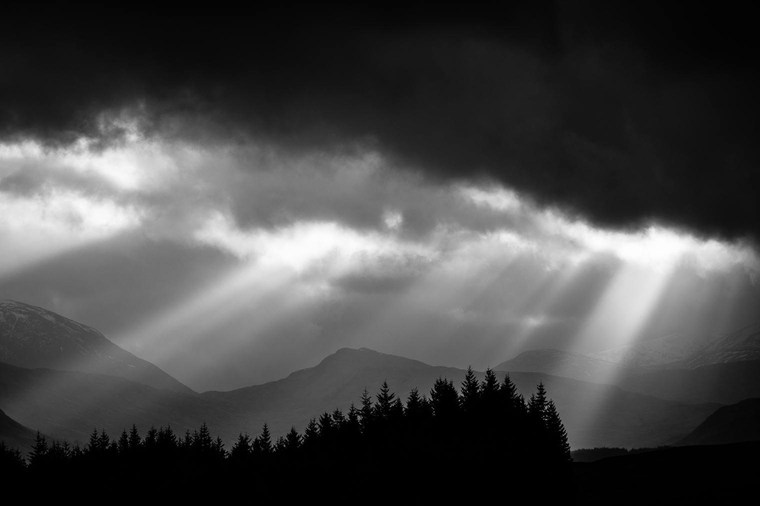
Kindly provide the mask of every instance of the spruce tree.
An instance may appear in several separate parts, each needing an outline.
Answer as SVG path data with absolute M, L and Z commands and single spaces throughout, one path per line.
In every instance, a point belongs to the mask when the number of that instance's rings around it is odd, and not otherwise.
M 300 435 L 296 430 L 294 426 L 290 430 L 285 437 L 285 449 L 288 451 L 293 452 L 297 450 L 301 445 L 301 441 L 302 439 Z
M 158 432 L 155 427 L 151 426 L 146 435 L 144 439 L 143 444 L 144 448 L 151 451 L 155 450 L 157 444 Z M 208 431 L 206 427 L 206 432 L 208 435 Z
M 98 438 L 98 444 L 100 451 L 104 452 L 108 452 L 110 447 L 111 442 L 109 437 L 103 428 Z
M 233 462 L 242 463 L 247 461 L 251 454 L 251 440 L 248 434 L 240 433 L 236 442 L 233 446 L 230 452 L 230 457 Z
M 361 425 L 360 412 L 353 403 L 350 406 L 346 419 L 346 427 L 348 432 L 352 434 L 359 434 L 361 430 Z
M 270 431 L 267 423 L 265 423 L 262 428 L 261 434 L 254 439 L 253 446 L 253 453 L 259 456 L 268 456 L 272 454 L 273 448 Z
M 204 421 L 197 432 L 196 430 L 193 435 L 193 449 L 200 454 L 208 453 L 212 448 L 213 444 L 213 440 L 208 427 Z M 146 446 L 148 446 L 148 440 L 150 436 L 150 430 L 147 437 L 146 435 Z
M 466 374 L 461 387 L 461 403 L 462 407 L 465 412 L 474 413 L 478 408 L 480 402 L 481 390 L 480 384 L 472 368 L 473 367 L 468 367 Z
M 362 394 L 361 401 L 361 406 L 360 410 L 361 418 L 362 429 L 366 432 L 373 422 L 374 418 L 374 407 L 373 402 L 371 396 L 366 388 L 365 388 Z
M 336 409 L 332 414 L 332 419 L 333 425 L 337 430 L 341 429 L 345 425 L 346 421 L 346 417 L 340 409 Z
M 129 450 L 136 451 L 141 445 L 141 438 L 138 431 L 137 427 L 133 424 L 129 434 Z M 188 434 L 189 436 L 189 431 Z
M 481 389 L 481 396 L 484 404 L 490 408 L 495 407 L 499 400 L 500 388 L 499 382 L 493 370 L 488 368 L 485 373 L 485 377 Z
M 545 426 L 547 409 L 547 396 L 545 388 L 542 382 L 538 383 L 536 394 L 531 395 L 528 405 L 528 414 L 536 421 Z
M 430 395 L 430 399 L 434 415 L 437 419 L 453 419 L 457 414 L 459 410 L 459 397 L 452 381 L 442 378 L 438 378 L 433 385 Z
M 408 395 L 405 410 L 405 414 L 408 420 L 413 422 L 421 419 L 422 411 L 422 399 L 417 388 L 413 388 Z
M 392 417 L 394 401 L 396 397 L 394 393 L 391 392 L 387 381 L 384 381 L 381 386 L 380 390 L 376 397 L 377 401 L 375 408 L 375 413 L 378 418 L 386 420 Z
M 36 467 L 42 465 L 49 451 L 49 447 L 46 438 L 38 431 L 37 431 L 32 449 L 29 455 L 30 465 Z
M 90 435 L 86 451 L 87 455 L 98 455 L 102 453 L 101 448 L 101 440 L 100 435 L 97 430 L 97 428 L 94 428 Z
M 333 418 L 329 413 L 325 412 L 320 417 L 318 421 L 319 433 L 320 437 L 324 440 L 326 438 L 331 436 L 333 432 L 334 427 Z
M 547 436 L 552 447 L 553 453 L 563 462 L 572 462 L 571 449 L 568 440 L 568 435 L 553 401 L 549 400 L 546 407 L 545 419 Z
M 129 450 L 129 437 L 127 433 L 126 428 L 122 433 L 118 441 L 119 454 L 125 455 Z
M 311 418 L 308 423 L 304 433 L 303 440 L 304 445 L 312 445 L 316 443 L 319 437 L 319 428 L 315 419 Z

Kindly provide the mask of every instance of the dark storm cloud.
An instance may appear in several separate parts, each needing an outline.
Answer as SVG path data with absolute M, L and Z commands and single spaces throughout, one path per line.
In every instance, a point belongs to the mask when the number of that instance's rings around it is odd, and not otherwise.
M 3 17 L 0 39 L 0 132 L 6 139 L 34 137 L 52 143 L 69 143 L 83 134 L 107 140 L 125 133 L 103 119 L 129 111 L 140 116 L 147 132 L 208 142 L 255 137 L 287 148 L 339 152 L 369 145 L 397 164 L 421 171 L 432 180 L 497 180 L 545 204 L 556 205 L 606 226 L 629 227 L 651 220 L 675 224 L 709 235 L 758 238 L 760 215 L 755 196 L 759 175 L 757 69 L 754 62 L 752 17 L 737 7 L 674 4 L 666 8 L 644 2 L 630 5 L 585 2 L 536 4 L 502 13 L 481 5 L 473 8 L 424 5 L 407 9 L 372 9 L 293 6 L 211 16 L 199 11 L 175 15 L 65 5 L 41 14 L 29 11 Z

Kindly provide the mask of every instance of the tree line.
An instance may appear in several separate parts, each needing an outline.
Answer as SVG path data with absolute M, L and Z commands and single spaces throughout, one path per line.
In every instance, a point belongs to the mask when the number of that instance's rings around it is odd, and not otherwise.
M 450 499 L 455 496 L 486 497 L 503 492 L 514 498 L 535 497 L 537 486 L 543 499 L 564 497 L 571 492 L 570 451 L 565 428 L 542 383 L 526 402 L 507 375 L 501 382 L 490 369 L 480 382 L 470 367 L 459 390 L 446 378 L 436 380 L 428 396 L 414 388 L 404 402 L 384 382 L 374 397 L 366 389 L 358 403 L 344 412 L 338 409 L 311 419 L 301 434 L 295 428 L 274 439 L 266 423 L 256 437 L 241 433 L 229 450 L 204 422 L 197 430 L 176 434 L 171 427 L 151 428 L 143 435 L 134 425 L 114 439 L 104 431 L 94 430 L 84 448 L 64 441 L 49 441 L 39 433 L 26 462 L 18 452 L 2 447 L 1 461 L 5 476 L 15 476 L 16 484 L 41 482 L 65 486 L 86 476 L 89 485 L 130 494 L 139 491 L 191 497 L 212 492 L 237 497 L 242 484 L 258 498 L 320 496 L 363 497 L 368 501 L 392 499 L 401 493 L 408 499 Z

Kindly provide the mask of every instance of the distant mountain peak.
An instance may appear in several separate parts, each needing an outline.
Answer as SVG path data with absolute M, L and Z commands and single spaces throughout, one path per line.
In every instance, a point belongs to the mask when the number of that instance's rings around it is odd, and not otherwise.
M 158 388 L 164 388 L 189 393 L 190 389 L 154 365 L 133 355 L 110 341 L 98 330 L 70 319 L 44 308 L 13 300 L 0 301 L 0 362 L 27 368 L 46 368 L 112 375 L 143 383 Z

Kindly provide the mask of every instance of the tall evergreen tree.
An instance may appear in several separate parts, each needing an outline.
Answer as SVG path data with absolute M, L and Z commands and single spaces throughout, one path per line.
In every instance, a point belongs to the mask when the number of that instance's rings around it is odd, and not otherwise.
M 391 392 L 387 381 L 383 381 L 379 392 L 376 397 L 377 402 L 375 406 L 375 413 L 378 418 L 386 420 L 392 416 L 394 401 L 396 397 L 394 393 Z
M 499 401 L 500 386 L 496 375 L 492 369 L 488 368 L 485 373 L 484 381 L 482 382 L 481 395 L 483 401 L 487 406 L 492 407 L 496 405 Z
M 362 394 L 361 401 L 361 406 L 360 411 L 361 417 L 362 429 L 365 431 L 372 425 L 374 417 L 374 407 L 371 395 L 366 388 L 365 388 Z
M 96 454 L 100 452 L 100 439 L 99 434 L 96 427 L 90 434 L 88 444 L 86 450 L 88 454 Z
M 271 455 L 273 451 L 273 448 L 270 431 L 267 423 L 265 423 L 262 428 L 261 434 L 255 438 L 252 447 L 253 453 L 258 456 L 263 457 Z
M 204 421 L 198 430 L 193 433 L 193 449 L 200 454 L 209 453 L 213 446 L 213 440 L 209 429 L 206 423 Z M 146 437 L 146 446 L 148 446 L 148 436 L 150 436 L 150 431 Z
M 285 447 L 286 451 L 294 452 L 300 448 L 302 439 L 300 434 L 296 430 L 294 426 L 290 430 L 285 437 Z
M 303 443 L 308 446 L 314 445 L 317 441 L 319 437 L 319 427 L 315 418 L 311 418 L 308 423 L 304 433 L 303 439 Z
M 568 436 L 565 428 L 561 420 L 553 400 L 548 400 L 546 407 L 545 419 L 547 434 L 549 439 L 549 443 L 553 446 L 552 451 L 556 455 L 564 462 L 572 462 L 571 449 L 568 440 Z
M 466 374 L 461 387 L 461 404 L 463 409 L 467 412 L 474 413 L 478 408 L 480 402 L 481 392 L 480 384 L 472 368 L 473 367 L 468 367 Z
M 334 426 L 333 419 L 329 413 L 325 412 L 320 417 L 318 421 L 319 434 L 323 439 L 328 437 L 332 435 Z
M 528 405 L 528 414 L 535 420 L 545 425 L 547 409 L 547 396 L 545 388 L 542 382 L 540 382 L 537 387 L 536 394 L 531 395 Z
M 29 455 L 30 466 L 40 466 L 44 461 L 49 451 L 49 447 L 46 438 L 38 431 L 37 431 L 32 449 Z
M 423 406 L 422 405 L 422 399 L 417 388 L 413 388 L 408 395 L 405 409 L 405 413 L 408 419 L 412 421 L 416 421 L 421 419 L 422 415 Z
M 346 419 L 346 427 L 348 431 L 352 434 L 356 434 L 360 433 L 361 429 L 361 416 L 360 412 L 353 403 L 350 406 Z
M 119 454 L 126 454 L 129 450 L 129 437 L 126 430 L 127 429 L 123 430 L 118 442 Z
M 158 431 L 155 427 L 151 426 L 146 435 L 143 442 L 143 446 L 148 450 L 154 450 L 157 444 L 158 435 Z M 208 429 L 206 426 L 206 434 L 208 437 Z M 203 424 L 202 429 L 204 428 L 205 424 Z
M 251 454 L 252 449 L 250 436 L 247 434 L 240 433 L 237 440 L 231 449 L 230 454 L 230 458 L 237 463 L 242 463 L 247 461 Z
M 129 446 L 130 450 L 135 451 L 140 447 L 142 442 L 137 427 L 133 424 L 129 434 Z
M 452 381 L 442 378 L 438 378 L 434 383 L 430 395 L 430 400 L 435 417 L 441 419 L 447 418 L 452 419 L 457 415 L 459 408 L 459 397 Z

